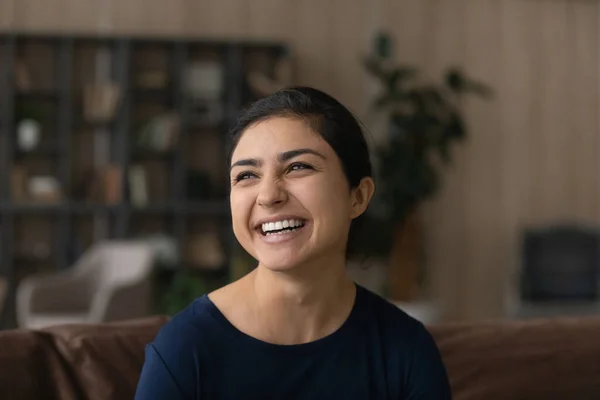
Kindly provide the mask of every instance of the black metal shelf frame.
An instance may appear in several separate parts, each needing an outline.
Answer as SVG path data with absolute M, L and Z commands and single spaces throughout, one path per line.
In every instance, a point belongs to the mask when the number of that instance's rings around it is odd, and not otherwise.
M 112 238 L 128 238 L 132 218 L 169 218 L 170 229 L 182 251 L 193 220 L 213 219 L 224 222 L 218 236 L 224 238 L 228 266 L 235 241 L 230 225 L 230 213 L 227 198 L 196 201 L 186 201 L 186 150 L 190 144 L 190 135 L 199 135 L 209 131 L 219 133 L 223 146 L 222 162 L 225 166 L 227 133 L 235 121 L 242 105 L 247 101 L 244 65 L 244 51 L 261 51 L 276 60 L 287 56 L 289 48 L 283 43 L 233 40 L 206 40 L 194 38 L 78 35 L 10 32 L 0 34 L 0 166 L 0 274 L 9 280 L 9 291 L 4 312 L 0 311 L 0 328 L 14 326 L 15 289 L 19 255 L 13 253 L 16 226 L 24 215 L 53 219 L 55 229 L 52 240 L 54 261 L 58 269 L 69 267 L 69 241 L 75 233 L 74 217 L 89 216 L 110 222 L 108 236 Z M 169 195 L 163 203 L 151 203 L 142 207 L 134 207 L 125 197 L 122 203 L 111 205 L 81 202 L 73 199 L 71 183 L 74 156 L 71 141 L 81 131 L 102 132 L 107 135 L 110 145 L 110 162 L 120 166 L 126 172 L 132 163 L 142 160 L 164 161 L 170 177 Z M 75 104 L 80 100 L 80 93 L 75 93 L 73 79 L 75 53 L 79 47 L 90 45 L 104 46 L 111 51 L 110 77 L 120 86 L 121 96 L 114 119 L 107 122 L 89 122 L 75 114 Z M 184 77 L 193 50 L 205 48 L 217 53 L 222 61 L 224 73 L 224 92 L 222 98 L 225 118 L 219 123 L 199 123 L 191 118 L 190 100 L 186 95 Z M 153 152 L 138 149 L 132 145 L 129 133 L 134 126 L 133 113 L 135 105 L 155 101 L 168 104 L 179 114 L 181 127 L 176 147 L 167 153 Z M 9 177 L 14 163 L 28 157 L 32 159 L 53 159 L 57 166 L 56 174 L 67 199 L 55 204 L 25 203 L 13 203 Z M 16 103 L 22 100 L 48 102 L 55 110 L 56 125 L 49 145 L 29 152 L 16 149 L 14 112 Z M 31 41 L 42 42 L 52 46 L 55 54 L 56 89 L 17 90 L 15 83 L 16 59 L 20 45 Z M 164 90 L 144 90 L 134 87 L 134 52 L 138 47 L 160 45 L 168 51 L 170 83 Z M 125 195 L 128 191 L 127 178 L 123 177 L 120 190 Z M 217 276 L 228 272 L 214 271 L 206 274 Z

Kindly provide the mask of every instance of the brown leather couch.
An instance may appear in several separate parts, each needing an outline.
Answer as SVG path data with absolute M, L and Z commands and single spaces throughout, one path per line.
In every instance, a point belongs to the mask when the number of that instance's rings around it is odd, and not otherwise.
M 600 399 L 600 318 L 554 319 L 519 322 L 491 322 L 472 324 L 429 326 L 441 350 L 449 373 L 455 400 L 527 400 L 531 399 L 594 400 Z M 54 399 L 111 400 L 132 399 L 144 358 L 144 347 L 166 321 L 166 317 L 154 317 L 147 319 L 100 325 L 59 326 L 38 331 L 17 330 L 0 332 L 0 400 Z

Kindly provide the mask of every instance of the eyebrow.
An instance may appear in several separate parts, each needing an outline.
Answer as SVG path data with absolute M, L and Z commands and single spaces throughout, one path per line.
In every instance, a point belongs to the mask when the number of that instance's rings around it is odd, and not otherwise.
M 282 163 L 299 156 L 305 154 L 311 154 L 319 157 L 325 160 L 327 158 L 322 154 L 315 150 L 308 148 L 302 148 L 283 152 L 278 155 L 278 162 Z M 232 164 L 230 170 L 237 166 L 245 166 L 258 167 L 262 165 L 262 160 L 254 158 L 250 158 L 248 159 L 243 159 L 239 160 Z

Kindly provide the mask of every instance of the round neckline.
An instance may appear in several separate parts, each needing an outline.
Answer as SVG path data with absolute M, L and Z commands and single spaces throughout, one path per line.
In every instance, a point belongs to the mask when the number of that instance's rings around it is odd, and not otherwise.
M 362 303 L 363 294 L 361 285 L 354 283 L 356 290 L 354 302 L 349 315 L 339 328 L 333 332 L 321 338 L 307 343 L 295 344 L 290 345 L 270 343 L 254 337 L 240 330 L 232 324 L 206 294 L 199 299 L 206 303 L 208 312 L 224 331 L 241 343 L 258 348 L 262 350 L 272 352 L 294 354 L 311 353 L 320 349 L 329 347 L 334 344 L 338 344 L 342 342 L 345 337 L 350 337 L 353 335 L 346 335 L 347 331 L 352 330 L 359 314 L 358 310 Z

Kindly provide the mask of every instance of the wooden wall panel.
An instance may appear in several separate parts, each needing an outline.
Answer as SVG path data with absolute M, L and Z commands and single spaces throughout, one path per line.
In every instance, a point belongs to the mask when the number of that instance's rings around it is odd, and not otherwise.
M 57 0 L 43 3 L 50 3 L 52 8 L 52 13 L 58 12 L 61 17 L 62 23 L 62 28 L 66 31 L 78 31 L 95 30 L 100 28 L 100 24 L 106 25 L 110 22 L 109 18 L 110 14 L 106 12 L 107 10 L 106 4 L 110 2 L 106 0 L 99 0 L 93 3 L 82 2 L 77 0 Z M 42 24 L 47 24 L 44 20 L 44 15 L 39 15 L 37 23 Z M 32 7 L 39 7 L 38 4 Z M 48 29 L 45 25 L 43 29 Z
M 331 37 L 332 42 L 331 57 L 332 80 L 331 95 L 341 99 L 348 99 L 345 103 L 355 114 L 359 115 L 363 114 L 367 104 L 364 97 L 364 87 L 362 77 L 365 73 L 361 59 L 368 53 L 370 43 L 364 39 L 368 37 L 366 19 L 368 3 L 366 0 L 355 1 L 355 6 L 341 13 L 335 10 L 346 9 L 347 0 L 332 0 L 331 23 L 332 28 Z M 350 31 L 349 27 L 354 27 Z
M 334 87 L 333 83 L 334 69 L 332 55 L 333 45 L 332 38 L 333 28 L 331 22 L 334 10 L 331 3 L 318 0 L 306 0 L 294 3 L 290 10 L 295 19 L 291 25 L 293 31 L 293 43 L 297 65 L 298 79 L 298 84 L 311 85 L 326 91 L 331 91 Z
M 290 10 L 294 5 L 295 0 L 253 0 L 248 10 L 248 28 L 249 36 L 256 39 L 285 40 L 287 41 L 293 39 L 295 33 L 290 28 L 290 24 L 293 20 L 293 16 Z
M 0 0 L 0 30 L 7 30 L 12 28 L 14 20 L 14 9 L 16 0 Z
M 529 158 L 528 167 L 530 175 L 530 182 L 527 212 L 527 222 L 531 225 L 542 223 L 544 219 L 543 212 L 544 192 L 543 177 L 544 171 L 542 167 L 544 148 L 541 144 L 547 139 L 543 131 L 544 101 L 547 95 L 546 74 L 547 67 L 542 44 L 545 39 L 542 24 L 542 9 L 534 5 L 534 11 L 531 15 L 529 36 L 527 42 L 531 56 L 532 68 L 534 72 L 530 81 L 521 82 L 521 84 L 530 86 L 532 91 L 531 108 L 529 117 L 530 121 L 530 129 L 526 138 L 529 142 Z M 519 3 L 516 7 L 523 8 Z
M 429 38 L 431 30 L 431 26 L 428 19 L 431 15 L 430 11 L 432 2 L 431 0 L 383 0 L 382 21 L 383 27 L 390 33 L 394 35 L 397 45 L 395 57 L 398 62 L 413 64 L 420 66 L 425 65 L 427 50 L 427 44 L 430 44 Z
M 13 28 L 23 30 L 52 30 L 63 29 L 64 21 L 64 10 L 61 10 L 61 0 L 14 0 L 14 23 Z M 88 1 L 88 6 L 93 7 L 92 1 Z
M 501 196 L 503 157 L 502 134 L 500 127 L 502 89 L 501 84 L 501 19 L 499 15 L 501 3 L 495 0 L 473 0 L 468 3 L 465 16 L 466 38 L 466 52 L 465 63 L 468 67 L 468 73 L 477 79 L 484 80 L 497 90 L 496 101 L 487 101 L 469 96 L 465 98 L 465 110 L 469 123 L 470 137 L 467 145 L 466 190 L 465 205 L 467 211 L 466 226 L 467 255 L 466 266 L 479 266 L 468 273 L 465 280 L 465 293 L 467 299 L 463 307 L 469 317 L 477 318 L 482 310 L 495 309 L 501 287 L 498 279 L 502 266 L 496 263 L 502 249 L 502 234 Z M 476 303 L 472 299 L 480 299 Z
M 135 32 L 141 30 L 143 15 L 139 10 L 143 9 L 142 4 L 143 0 L 129 0 L 125 1 L 113 1 L 110 11 L 112 31 L 117 32 L 124 33 Z
M 547 2 L 541 13 L 541 40 L 540 45 L 543 64 L 541 72 L 544 86 L 544 96 L 540 99 L 541 105 L 541 122 L 539 134 L 541 153 L 541 159 L 536 163 L 537 175 L 540 182 L 540 191 L 537 198 L 539 202 L 540 217 L 545 221 L 553 218 L 568 219 L 572 211 L 572 205 L 571 198 L 573 193 L 570 176 L 571 168 L 569 148 L 571 144 L 569 140 L 574 137 L 567 132 L 567 122 L 571 108 L 570 100 L 567 89 L 567 66 L 568 62 L 566 49 L 567 29 L 567 2 Z
M 184 28 L 188 2 L 184 0 L 174 0 L 162 1 L 152 0 L 153 1 L 144 0 L 137 11 L 141 14 L 140 22 L 143 28 L 152 34 L 157 35 L 177 35 L 185 33 Z M 224 0 L 223 3 L 228 3 Z
M 465 259 L 467 252 L 467 245 L 465 232 L 466 210 L 464 206 L 464 199 L 467 189 L 465 185 L 466 167 L 465 146 L 454 146 L 452 166 L 444 171 L 442 188 L 437 198 L 428 204 L 424 211 L 425 224 L 428 228 L 426 236 L 428 275 L 432 292 L 443 304 L 444 314 L 450 319 L 457 318 L 464 302 L 464 293 Z M 464 20 L 467 4 L 465 0 L 449 2 L 444 0 L 438 0 L 434 4 L 436 11 L 433 16 L 431 27 L 432 44 L 426 55 L 428 74 L 436 79 L 441 79 L 441 74 L 450 66 L 459 66 L 464 64 L 466 42 Z
M 585 223 L 596 221 L 600 211 L 597 192 L 595 188 L 599 187 L 600 171 L 599 166 L 600 154 L 598 148 L 600 143 L 598 122 L 598 91 L 593 89 L 598 87 L 598 79 L 599 59 L 598 48 L 600 44 L 598 26 L 598 2 L 585 2 L 580 4 L 576 3 L 568 5 L 570 17 L 568 41 L 569 45 L 567 81 L 570 91 L 570 131 L 574 138 L 573 145 L 569 148 L 573 162 L 570 177 L 573 181 L 573 197 L 574 217 L 578 220 Z
M 532 114 L 534 98 L 533 88 L 531 84 L 533 77 L 539 72 L 534 67 L 535 52 L 532 52 L 532 34 L 535 26 L 530 22 L 536 19 L 536 7 L 534 3 L 517 3 L 511 0 L 504 0 L 502 7 L 502 42 L 501 46 L 502 58 L 500 67 L 502 71 L 499 97 L 493 101 L 501 103 L 501 128 L 503 141 L 502 148 L 504 161 L 502 183 L 502 197 L 503 235 L 498 263 L 503 266 L 506 273 L 504 279 L 498 283 L 506 289 L 503 298 L 498 300 L 509 307 L 514 305 L 521 243 L 520 233 L 527 224 L 530 208 L 531 175 L 529 166 L 530 150 L 530 142 L 529 137 L 532 130 Z
M 397 36 L 397 60 L 422 67 L 426 77 L 438 77 L 439 72 L 453 63 L 463 66 L 468 73 L 493 85 L 497 96 L 489 103 L 473 99 L 465 102 L 471 134 L 469 142 L 456 148 L 454 165 L 445 171 L 443 192 L 425 207 L 429 269 L 434 294 L 442 303 L 450 318 L 472 319 L 502 315 L 507 285 L 515 275 L 519 264 L 520 235 L 524 227 L 574 221 L 598 224 L 600 218 L 599 61 L 599 1 L 449 0 L 252 0 L 103 0 L 0 0 L 0 29 L 108 31 L 144 34 L 178 34 L 231 38 L 257 38 L 289 41 L 297 59 L 298 83 L 309 84 L 330 92 L 362 116 L 368 103 L 369 85 L 358 59 L 370 43 L 371 35 L 381 27 Z
M 245 37 L 250 32 L 249 27 L 249 11 L 252 6 L 253 2 L 245 0 L 219 0 L 218 2 L 214 1 L 203 1 L 203 6 L 200 11 L 206 14 L 207 18 L 204 22 L 207 24 L 206 29 L 207 33 L 214 36 L 227 38 L 236 37 Z

